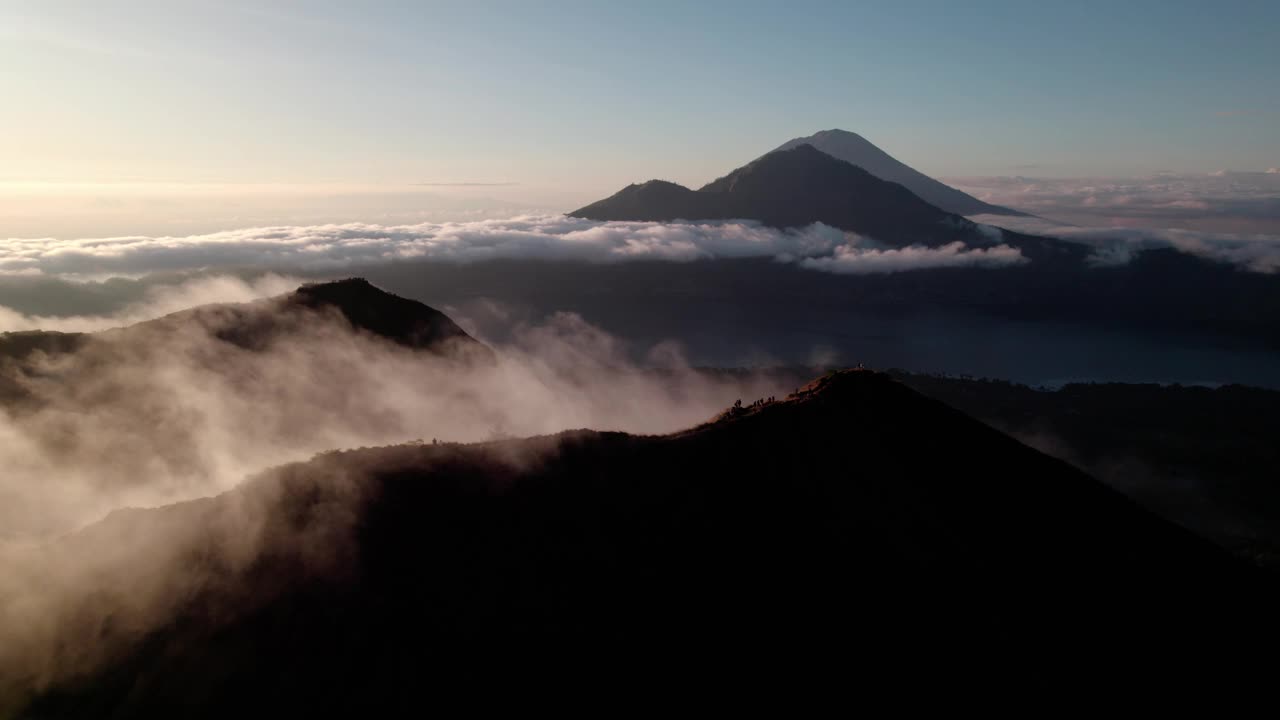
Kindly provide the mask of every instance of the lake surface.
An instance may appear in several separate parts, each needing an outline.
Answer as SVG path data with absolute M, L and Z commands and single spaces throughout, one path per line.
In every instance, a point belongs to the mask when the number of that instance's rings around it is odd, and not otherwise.
M 905 301 L 876 299 L 876 307 L 849 300 L 844 289 L 862 281 L 851 277 L 838 278 L 768 262 L 715 264 L 629 263 L 616 265 L 483 263 L 474 265 L 406 264 L 366 269 L 366 277 L 390 291 L 424 301 L 448 313 L 491 343 L 509 342 L 522 326 L 536 325 L 557 312 L 572 312 L 617 338 L 636 361 L 647 362 L 647 353 L 659 344 L 677 345 L 690 365 L 726 367 L 841 364 L 998 378 L 1034 385 L 1055 385 L 1070 381 L 1148 382 L 1214 385 L 1236 383 L 1280 389 L 1280 349 L 1250 344 L 1235 338 L 1150 333 L 1076 322 L 1014 320 L 961 308 L 922 306 L 911 295 L 929 292 L 928 278 L 903 277 Z

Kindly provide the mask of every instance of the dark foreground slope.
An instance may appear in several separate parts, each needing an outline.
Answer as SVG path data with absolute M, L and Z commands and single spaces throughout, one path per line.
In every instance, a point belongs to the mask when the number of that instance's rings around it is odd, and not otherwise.
M 1047 453 L 1067 461 L 1162 514 L 1257 563 L 1280 568 L 1280 447 L 1274 440 L 1280 424 L 1280 392 L 1236 385 L 1214 388 L 1149 384 L 1093 383 L 1070 384 L 1051 391 L 998 380 L 956 378 L 894 372 L 894 376 L 917 391 L 944 402 Z
M 609 708 L 692 690 L 725 706 L 779 697 L 791 704 L 829 698 L 848 710 L 876 699 L 1034 698 L 1039 708 L 1113 692 L 1170 695 L 1249 691 L 1271 666 L 1252 652 L 1271 647 L 1271 580 L 1067 466 L 876 373 L 849 372 L 827 377 L 786 400 L 734 412 L 707 426 L 663 438 L 579 431 L 546 438 L 468 446 L 408 446 L 335 453 L 273 471 L 220 498 L 115 516 L 68 539 L 60 549 L 120 543 L 118 567 L 97 568 L 104 585 L 68 610 L 61 653 L 74 658 L 75 639 L 88 637 L 102 656 L 96 671 L 53 681 L 30 708 L 35 717 L 293 716 L 419 712 L 460 694 L 473 703 L 526 699 L 527 688 L 577 702 L 607 689 Z M 169 610 L 151 631 L 111 605 L 121 583 L 156 574 L 137 557 L 158 538 L 166 538 Z M 256 551 L 246 551 L 244 517 L 256 517 Z

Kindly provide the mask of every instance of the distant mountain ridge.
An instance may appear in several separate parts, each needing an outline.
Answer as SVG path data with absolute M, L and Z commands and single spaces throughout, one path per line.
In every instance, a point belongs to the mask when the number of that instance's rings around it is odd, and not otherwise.
M 300 336 L 329 322 L 334 327 L 348 326 L 352 332 L 376 337 L 407 349 L 474 362 L 492 362 L 496 357 L 489 347 L 471 337 L 447 315 L 424 304 L 388 293 L 360 278 L 302 285 L 296 292 L 252 302 L 203 305 L 124 327 L 89 333 L 27 331 L 0 334 L 0 405 L 31 400 L 25 379 L 48 376 L 45 359 L 72 354 L 100 359 L 83 365 L 91 373 L 174 351 L 194 335 L 204 335 L 228 350 L 260 350 Z
M 573 212 L 574 216 L 606 220 L 660 221 L 750 218 L 775 227 L 795 227 L 817 222 L 875 237 L 910 234 L 914 242 L 937 244 L 951 239 L 957 229 L 971 224 L 928 205 L 902 187 L 881 181 L 863 170 L 825 154 L 806 144 L 789 150 L 766 155 L 694 191 L 674 183 L 657 180 L 627 187 L 613 196 Z
M 338 310 L 352 327 L 369 332 L 410 348 L 431 350 L 440 348 L 448 343 L 457 343 L 474 348 L 481 345 L 445 314 L 420 302 L 398 296 L 380 289 L 362 278 L 350 278 L 345 280 L 306 284 L 285 299 L 287 303 L 314 310 L 329 308 Z
M 1027 213 L 988 203 L 942 183 L 904 164 L 858 134 L 839 129 L 821 131 L 810 136 L 792 139 L 776 148 L 774 152 L 787 150 L 804 145 L 810 145 L 827 154 L 855 165 L 883 180 L 900 184 L 927 202 L 947 212 L 964 216 L 982 214 L 1026 216 Z
M 0 333 L 0 360 L 20 360 L 35 352 L 51 355 L 76 351 L 97 339 L 127 340 L 130 335 L 150 330 L 169 331 L 215 318 L 219 339 L 247 347 L 259 346 L 269 342 L 292 323 L 306 321 L 306 313 L 337 312 L 355 330 L 369 333 L 410 349 L 438 351 L 451 344 L 487 352 L 488 348 L 471 337 L 445 314 L 420 302 L 400 297 L 379 289 L 363 278 L 349 278 L 341 280 L 305 284 L 292 293 L 248 303 L 203 305 L 132 325 L 93 333 L 67 333 L 36 330 Z
M 817 222 L 862 235 L 888 246 L 899 247 L 914 245 L 937 247 L 958 241 L 974 247 L 1000 242 L 1016 247 L 1032 260 L 1083 260 L 1083 246 L 1001 230 L 993 236 L 991 229 L 933 206 L 900 184 L 883 180 L 864 169 L 803 143 L 789 149 L 772 152 L 696 190 L 658 179 L 629 186 L 611 196 L 571 212 L 570 216 L 606 221 L 648 221 L 752 219 L 778 228 L 801 227 Z

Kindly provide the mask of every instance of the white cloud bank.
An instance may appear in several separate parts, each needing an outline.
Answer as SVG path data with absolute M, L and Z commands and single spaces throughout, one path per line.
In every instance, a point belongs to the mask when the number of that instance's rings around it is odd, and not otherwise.
M 1205 174 L 1178 174 L 1164 173 L 1140 178 L 1036 178 L 1023 176 L 949 179 L 949 183 L 986 201 L 1019 209 L 1066 224 L 1097 227 L 1127 227 L 1172 228 L 1224 233 L 1280 235 L 1280 174 L 1273 168 L 1264 172 L 1242 172 L 1222 171 Z
M 962 242 L 954 242 L 938 248 L 926 248 L 918 246 L 885 249 L 861 246 L 851 243 L 836 248 L 831 256 L 804 259 L 799 262 L 802 267 L 840 274 L 865 274 L 890 273 L 915 269 L 965 267 L 1001 267 L 1029 262 L 1018 249 L 1005 245 L 983 248 L 967 249 Z
M 1160 248 L 1170 248 L 1211 261 L 1232 265 L 1246 271 L 1267 274 L 1280 273 L 1280 236 L 1252 233 L 1226 233 L 1174 228 L 1122 227 L 1104 227 L 1065 225 L 1041 218 L 1021 218 L 990 216 L 977 216 L 978 221 L 998 222 L 1012 230 L 1059 238 L 1092 246 L 1095 250 L 1090 261 L 1097 266 L 1112 266 L 1126 264 L 1143 251 Z
M 995 224 L 1013 230 L 1077 241 L 1097 248 L 1092 262 L 1100 266 L 1124 264 L 1146 249 L 1169 248 L 1248 271 L 1269 274 L 1280 272 L 1280 174 L 1273 168 L 1263 172 L 1220 171 L 1202 174 L 1161 174 L 1138 178 L 1049 178 L 1003 177 L 953 179 L 951 183 L 985 200 L 1035 213 L 1038 217 L 974 216 L 973 220 Z
M 837 262 L 804 265 L 839 272 L 889 272 L 962 265 L 994 266 L 1025 261 L 1015 249 L 1004 246 L 971 250 L 959 243 L 940 248 L 913 247 L 899 250 L 871 248 L 868 240 L 819 223 L 802 228 L 779 230 L 750 221 L 687 223 L 601 222 L 558 215 L 543 215 L 494 220 L 390 226 L 361 223 L 254 228 L 180 237 L 128 237 L 85 239 L 0 239 L 0 274 L 93 276 L 234 267 L 322 270 L 403 260 L 471 262 L 495 259 L 537 259 L 615 262 L 630 260 L 690 261 L 704 258 L 771 257 L 788 262 L 828 257 Z

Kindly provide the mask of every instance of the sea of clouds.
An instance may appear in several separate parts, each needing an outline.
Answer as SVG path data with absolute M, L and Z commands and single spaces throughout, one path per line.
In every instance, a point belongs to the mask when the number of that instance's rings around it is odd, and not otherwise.
M 1228 264 L 1249 272 L 1272 274 L 1280 271 L 1280 236 L 1254 233 L 1223 233 L 1188 229 L 1132 226 L 1108 227 L 1071 225 L 1040 217 L 1015 217 L 985 215 L 973 217 L 977 221 L 999 222 L 1010 230 L 1058 238 L 1091 246 L 1095 250 L 1088 260 L 1096 267 L 1124 265 L 1146 249 L 1170 248 L 1214 262 Z
M 1280 235 L 1280 172 L 1273 168 L 1265 172 L 1240 172 L 1222 171 L 1198 174 L 1165 173 L 1135 178 L 1043 178 L 1016 176 L 954 178 L 947 181 L 985 201 L 1014 208 L 1065 224 L 1105 228 L 1126 227 L 1171 228 L 1222 233 Z
M 1247 271 L 1271 274 L 1280 270 L 1280 171 L 1273 167 L 1265 172 L 1220 171 L 1206 174 L 1182 174 L 1164 173 L 1139 178 L 1038 178 L 1017 176 L 950 179 L 952 184 L 988 202 L 1032 213 L 1031 217 L 980 215 L 969 218 L 978 222 L 991 223 L 1012 230 L 1078 242 L 1098 248 L 1092 260 L 1099 266 L 1124 264 L 1146 249 L 1171 248 L 1215 262 L 1233 265 Z
M 612 263 L 639 260 L 682 262 L 723 258 L 766 257 L 816 271 L 860 275 L 959 267 L 1002 268 L 1028 263 L 1019 249 L 1003 242 L 998 227 L 1084 243 L 1098 248 L 1096 265 L 1124 263 L 1146 248 L 1168 247 L 1254 272 L 1271 273 L 1280 268 L 1280 235 L 1257 232 L 1231 232 L 1179 226 L 1182 212 L 1203 200 L 1155 198 L 1170 185 L 1149 186 L 1147 196 L 1125 185 L 1087 186 L 1035 182 L 1020 186 L 1013 203 L 1003 195 L 988 193 L 985 198 L 1046 215 L 1033 217 L 977 216 L 985 243 L 896 247 L 819 223 L 799 228 L 777 229 L 749 220 L 689 222 L 604 222 L 551 214 L 398 225 L 353 223 L 256 227 L 182 236 L 132 236 L 97 238 L 0 238 L 0 279 L 39 278 L 96 279 L 246 268 L 280 273 L 340 271 L 345 268 L 408 261 L 470 263 L 492 260 L 549 260 Z M 1080 208 L 1122 207 L 1130 215 L 1080 217 Z M 1250 201 L 1258 214 L 1274 203 L 1280 229 L 1280 199 L 1259 196 Z M 14 330 L 14 319 L 0 315 L 0 322 Z
M 970 248 L 956 243 L 941 248 L 887 248 L 870 239 L 817 223 L 799 229 L 776 229 L 751 221 L 690 222 L 602 222 L 559 215 L 529 215 L 500 220 L 392 225 L 358 223 L 250 228 L 178 237 L 135 236 L 107 238 L 12 238 L 0 241 L 0 275 L 110 276 L 233 267 L 291 270 L 335 270 L 350 266 L 405 260 L 472 262 L 497 259 L 580 260 L 590 262 L 618 262 L 630 260 L 660 260 L 682 262 L 713 258 L 772 257 L 822 271 L 859 274 L 966 265 L 995 266 L 1025 262 L 1017 250 L 1006 246 Z M 829 257 L 833 262 L 804 262 Z

